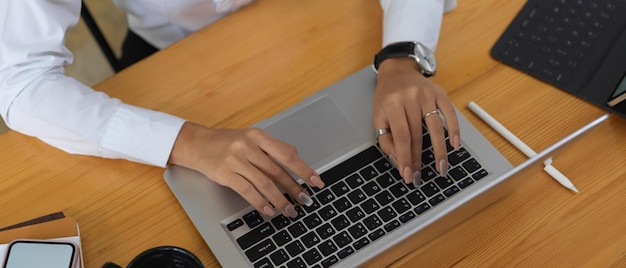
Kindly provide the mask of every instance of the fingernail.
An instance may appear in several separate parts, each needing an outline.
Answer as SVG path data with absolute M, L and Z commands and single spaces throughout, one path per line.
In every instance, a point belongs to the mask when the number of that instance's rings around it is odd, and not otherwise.
M 296 211 L 294 206 L 290 204 L 285 207 L 285 211 L 289 217 L 294 218 L 296 218 L 298 216 L 298 212 Z
M 417 188 L 422 184 L 422 180 L 421 173 L 418 171 L 416 171 L 413 175 L 413 184 L 415 188 Z
M 410 183 L 409 179 L 412 178 L 411 169 L 409 167 L 405 167 L 403 174 L 403 178 L 404 178 L 406 184 Z
M 396 160 L 394 156 L 393 155 L 389 155 L 389 160 L 391 164 L 394 168 L 398 169 L 397 161 Z
M 300 203 L 301 203 L 307 206 L 311 206 L 313 204 L 313 200 L 310 197 L 310 196 L 303 192 L 300 192 L 298 196 Z
M 439 167 L 440 175 L 441 177 L 445 177 L 447 176 L 448 166 L 448 162 L 445 160 L 440 160 L 439 163 Z
M 317 187 L 321 189 L 322 188 L 326 185 L 324 183 L 318 175 L 313 175 L 310 177 L 310 181 Z
M 457 151 L 458 151 L 460 147 L 460 139 L 458 135 L 454 135 L 453 138 L 453 146 L 456 152 Z
M 265 206 L 263 209 L 263 213 L 266 215 L 271 217 L 272 216 L 275 214 L 274 210 L 269 206 Z

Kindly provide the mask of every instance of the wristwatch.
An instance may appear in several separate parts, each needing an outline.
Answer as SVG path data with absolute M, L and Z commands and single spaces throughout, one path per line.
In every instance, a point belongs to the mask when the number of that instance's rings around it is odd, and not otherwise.
M 433 51 L 426 46 L 419 42 L 399 42 L 397 43 L 393 43 L 386 46 L 377 53 L 374 58 L 373 68 L 375 73 L 378 73 L 378 68 L 383 61 L 389 58 L 396 57 L 410 57 L 415 59 L 419 67 L 422 74 L 426 77 L 430 77 L 436 74 L 436 62 Z

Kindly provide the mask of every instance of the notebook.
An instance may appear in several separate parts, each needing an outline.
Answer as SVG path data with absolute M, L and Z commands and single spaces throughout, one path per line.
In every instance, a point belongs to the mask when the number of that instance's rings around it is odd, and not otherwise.
M 493 46 L 491 52 L 494 58 L 532 76 L 616 114 L 626 117 L 626 15 L 626 1 L 622 0 L 531 0 L 526 3 Z
M 418 235 L 420 242 L 416 247 L 427 241 L 510 192 L 517 185 L 523 182 L 525 172 L 542 172 L 542 162 L 574 139 L 606 118 L 599 119 L 515 168 L 457 111 L 462 134 L 461 149 L 455 152 L 448 144 L 450 167 L 448 177 L 439 177 L 435 171 L 428 133 L 424 135 L 423 167 L 422 172 L 424 181 L 418 189 L 405 184 L 377 146 L 372 119 L 372 99 L 376 81 L 375 74 L 367 67 L 322 90 L 290 108 L 255 125 L 266 130 L 273 136 L 296 146 L 300 155 L 308 164 L 319 172 L 326 186 L 322 189 L 311 188 L 303 184 L 312 195 L 314 206 L 296 206 L 299 216 L 293 219 L 278 215 L 272 218 L 264 216 L 250 206 L 235 192 L 213 182 L 197 172 L 177 166 L 169 167 L 164 174 L 165 180 L 222 266 L 227 267 L 326 267 L 333 266 L 352 267 L 363 264 L 409 236 Z

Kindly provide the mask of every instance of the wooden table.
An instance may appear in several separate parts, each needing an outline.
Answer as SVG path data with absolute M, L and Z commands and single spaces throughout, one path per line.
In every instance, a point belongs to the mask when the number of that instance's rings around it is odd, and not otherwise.
M 368 65 L 381 44 L 381 11 L 376 0 L 317 0 L 313 1 L 261 0 L 235 13 L 99 84 L 96 88 L 129 103 L 174 114 L 213 127 L 242 128 L 274 114 L 332 83 Z M 581 192 L 574 195 L 542 172 L 528 178 L 528 182 L 508 196 L 434 240 L 417 249 L 408 240 L 376 259 L 373 266 L 439 266 L 552 267 L 557 266 L 626 267 L 626 142 L 626 120 L 612 115 L 609 121 L 584 138 L 570 151 L 555 161 L 554 165 L 571 178 Z M 162 179 L 163 169 L 124 161 L 66 154 L 34 138 L 10 131 L 0 137 L 0 227 L 57 211 L 77 219 L 80 225 L 86 267 L 99 267 L 108 260 L 126 264 L 141 251 L 158 245 L 176 245 L 192 250 L 208 267 L 219 265 Z M 604 113 L 600 109 L 493 60 L 487 52 L 525 1 L 474 0 L 460 1 L 458 8 L 445 16 L 438 49 L 439 71 L 435 81 L 445 88 L 454 104 L 515 166 L 526 158 L 467 109 L 468 100 L 475 101 L 536 150 L 541 150 Z

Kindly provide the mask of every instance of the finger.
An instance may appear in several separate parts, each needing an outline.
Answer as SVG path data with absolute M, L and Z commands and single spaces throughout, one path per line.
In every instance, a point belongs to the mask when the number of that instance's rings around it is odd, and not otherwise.
M 258 192 L 262 195 L 272 204 L 283 213 L 283 215 L 294 218 L 297 217 L 298 214 L 293 205 L 289 202 L 278 188 L 274 182 L 256 167 L 250 163 L 248 163 L 247 167 L 237 170 L 242 170 L 239 174 L 251 183 L 256 188 Z
M 251 163 L 283 189 L 295 200 L 296 200 L 301 204 L 309 206 L 313 203 L 309 193 L 281 166 L 263 152 L 259 151 L 249 156 Z
M 460 144 L 460 129 L 458 121 L 454 107 L 445 94 L 442 94 L 442 96 L 438 96 L 437 100 L 437 104 L 442 114 L 445 119 L 445 123 L 448 133 L 449 141 L 452 146 L 455 150 L 459 150 Z
M 232 189 L 236 192 L 257 210 L 262 213 L 270 217 L 275 215 L 275 212 L 271 205 L 267 201 L 257 190 L 254 185 L 250 183 L 247 179 L 238 174 L 234 173 L 230 173 L 226 175 L 222 175 L 226 182 L 224 185 Z
M 389 111 L 389 120 L 391 128 L 393 142 L 394 154 L 392 155 L 395 159 L 397 163 L 399 172 L 407 184 L 413 181 L 411 142 L 411 135 L 405 111 L 403 108 L 396 108 Z
M 411 165 L 413 173 L 410 180 L 416 187 L 420 185 L 422 181 L 421 177 L 421 173 L 422 141 L 423 141 L 422 134 L 422 124 L 421 111 L 420 106 L 416 105 L 410 105 L 405 108 L 409 126 L 411 137 Z
M 446 143 L 444 130 L 442 122 L 439 116 L 439 111 L 433 107 L 429 109 L 424 109 L 424 120 L 427 126 L 428 130 L 430 134 L 431 141 L 435 158 L 435 167 L 439 174 L 443 177 L 447 176 L 448 163 Z
M 322 189 L 325 185 L 318 173 L 302 160 L 298 155 L 297 150 L 294 146 L 277 140 L 271 137 L 266 132 L 262 131 L 259 133 L 261 142 L 259 143 L 262 150 L 283 165 L 297 176 L 307 183 L 307 184 Z

